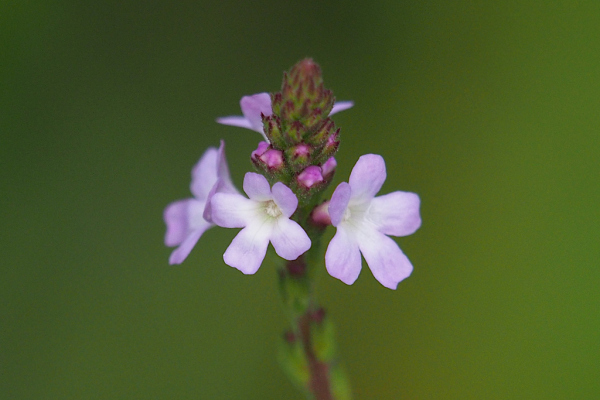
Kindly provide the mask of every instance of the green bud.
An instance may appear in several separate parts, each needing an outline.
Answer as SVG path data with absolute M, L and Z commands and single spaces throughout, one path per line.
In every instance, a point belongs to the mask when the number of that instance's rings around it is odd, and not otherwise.
M 327 118 L 316 124 L 315 128 L 309 137 L 306 139 L 308 143 L 318 146 L 322 146 L 326 143 L 328 139 L 336 130 L 335 123 L 331 119 Z
M 352 398 L 351 390 L 347 375 L 344 370 L 339 364 L 334 364 L 330 370 L 330 377 L 331 387 L 335 400 L 351 400 Z
M 311 154 L 313 150 L 309 145 L 302 143 L 298 144 L 285 150 L 285 153 L 288 164 L 292 171 L 299 172 L 307 166 L 311 160 Z
M 340 128 L 330 134 L 326 141 L 313 155 L 313 162 L 321 164 L 327 161 L 330 157 L 334 156 L 338 149 L 340 144 L 339 136 Z
M 286 148 L 286 143 L 282 133 L 281 123 L 280 118 L 276 115 L 269 116 L 262 116 L 263 126 L 265 134 L 274 148 L 281 149 Z
M 303 272 L 300 268 L 296 271 L 293 271 L 286 267 L 286 270 L 279 270 L 279 285 L 285 307 L 291 312 L 297 315 L 305 313 L 309 306 L 310 300 L 310 282 Z M 288 261 L 287 264 L 291 264 L 294 269 L 294 261 Z
M 310 331 L 311 337 L 311 341 L 317 359 L 326 363 L 330 363 L 334 360 L 336 351 L 334 326 L 330 319 L 325 314 L 322 309 L 316 312 L 322 315 L 319 315 L 311 321 Z
M 298 121 L 293 121 L 288 127 L 287 131 L 285 133 L 286 137 L 286 141 L 290 144 L 295 144 L 301 142 L 303 137 L 306 132 L 306 128 L 302 122 Z
M 310 372 L 307 358 L 304 352 L 301 341 L 294 337 L 293 333 L 289 332 L 280 339 L 279 344 L 278 357 L 280 364 L 292 382 L 300 388 L 304 388 L 308 385 L 310 378 Z

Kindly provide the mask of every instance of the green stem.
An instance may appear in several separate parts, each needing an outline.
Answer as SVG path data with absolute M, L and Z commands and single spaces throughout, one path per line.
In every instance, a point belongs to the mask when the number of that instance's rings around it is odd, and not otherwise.
M 306 394 L 308 399 L 321 400 L 345 400 L 350 398 L 349 387 L 335 356 L 335 341 L 332 325 L 323 308 L 318 305 L 314 293 L 314 269 L 308 261 L 318 252 L 318 248 L 312 250 L 294 261 L 287 261 L 280 270 L 280 284 L 283 301 L 292 326 L 285 336 L 286 340 L 285 349 L 282 359 L 285 368 L 290 376 L 301 388 Z

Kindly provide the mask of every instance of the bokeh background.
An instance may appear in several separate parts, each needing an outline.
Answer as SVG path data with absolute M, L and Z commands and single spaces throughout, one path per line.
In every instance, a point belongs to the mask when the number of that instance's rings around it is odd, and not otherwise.
M 188 1 L 1 1 L 0 5 L 0 399 L 301 399 L 277 365 L 275 342 L 287 324 L 279 302 L 274 267 L 265 263 L 255 276 L 246 276 L 224 264 L 221 257 L 236 230 L 209 230 L 182 266 L 168 266 L 162 212 L 168 202 L 189 196 L 190 169 L 205 150 L 225 139 L 234 182 L 239 185 L 251 166 L 248 157 L 260 139 L 257 133 L 214 123 L 217 116 L 240 114 L 240 96 L 279 89 L 282 72 L 307 55 L 321 64 L 327 85 L 342 100 L 355 100 L 355 108 L 334 116 L 343 133 L 336 183 L 346 179 L 360 154 L 379 153 L 387 160 L 388 179 L 382 191 L 407 190 L 421 195 L 423 224 L 417 234 L 397 240 L 416 268 L 395 292 L 381 287 L 365 265 L 358 281 L 349 287 L 323 273 L 318 295 L 336 322 L 340 351 L 358 399 L 600 399 L 600 111 L 600 1 L 376 1 L 372 2 Z

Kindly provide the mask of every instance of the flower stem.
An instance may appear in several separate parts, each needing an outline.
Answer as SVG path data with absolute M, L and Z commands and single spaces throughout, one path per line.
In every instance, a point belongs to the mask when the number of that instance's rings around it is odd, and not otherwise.
M 351 398 L 348 384 L 335 355 L 335 339 L 333 331 L 333 326 L 324 309 L 318 305 L 314 295 L 314 285 L 313 272 L 307 261 L 313 251 L 311 251 L 295 260 L 286 262 L 279 272 L 281 293 L 283 301 L 291 323 L 291 329 L 286 333 L 284 342 L 280 352 L 280 360 L 288 375 L 306 395 L 307 399 L 322 400 L 345 400 Z

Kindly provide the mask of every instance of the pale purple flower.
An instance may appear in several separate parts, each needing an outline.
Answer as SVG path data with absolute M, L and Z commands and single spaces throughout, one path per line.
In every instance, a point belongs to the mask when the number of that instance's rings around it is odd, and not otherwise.
M 398 191 L 381 196 L 375 197 L 386 179 L 386 170 L 383 158 L 378 155 L 368 154 L 361 156 L 353 169 L 348 183 L 342 182 L 333 193 L 329 206 L 329 211 L 332 225 L 337 228 L 337 232 L 329 244 L 325 257 L 327 270 L 333 276 L 350 285 L 357 279 L 361 269 L 361 252 L 376 279 L 383 285 L 391 289 L 396 289 L 398 283 L 410 275 L 413 267 L 394 240 L 385 235 L 404 236 L 412 234 L 420 227 L 421 221 L 419 212 L 420 200 L 417 194 Z
M 253 95 L 241 97 L 240 105 L 243 115 L 244 116 L 233 116 L 221 117 L 217 119 L 218 123 L 250 129 L 260 133 L 267 140 L 266 136 L 264 133 L 261 113 L 266 116 L 270 116 L 272 112 L 270 93 L 259 93 Z
M 220 226 L 230 228 L 243 228 L 233 240 L 223 256 L 225 263 L 240 270 L 246 274 L 254 274 L 260 266 L 265 256 L 269 242 L 271 242 L 277 254 L 287 260 L 294 260 L 309 249 L 311 245 L 309 237 L 299 224 L 289 219 L 297 208 L 298 201 L 294 193 L 287 186 L 280 182 L 275 183 L 272 188 L 264 176 L 250 172 L 245 175 L 243 188 L 249 199 L 239 194 L 225 193 L 216 193 L 211 200 L 213 221 Z
M 173 202 L 166 207 L 163 217 L 167 227 L 165 238 L 165 244 L 170 247 L 180 246 L 170 254 L 169 264 L 181 264 L 189 254 L 194 246 L 205 231 L 215 225 L 210 220 L 210 215 L 208 221 L 204 216 L 206 211 L 210 214 L 210 197 L 217 192 L 238 193 L 231 180 L 225 157 L 225 145 L 222 140 L 219 149 L 209 147 L 192 170 L 192 181 L 189 189 L 195 197 Z
M 269 93 L 259 93 L 253 95 L 241 97 L 240 105 L 243 116 L 230 116 L 217 118 L 217 122 L 221 124 L 246 128 L 258 132 L 268 141 L 263 128 L 261 113 L 265 116 L 272 115 L 271 99 Z M 335 103 L 330 113 L 331 115 L 350 108 L 355 104 L 351 101 L 341 101 Z

